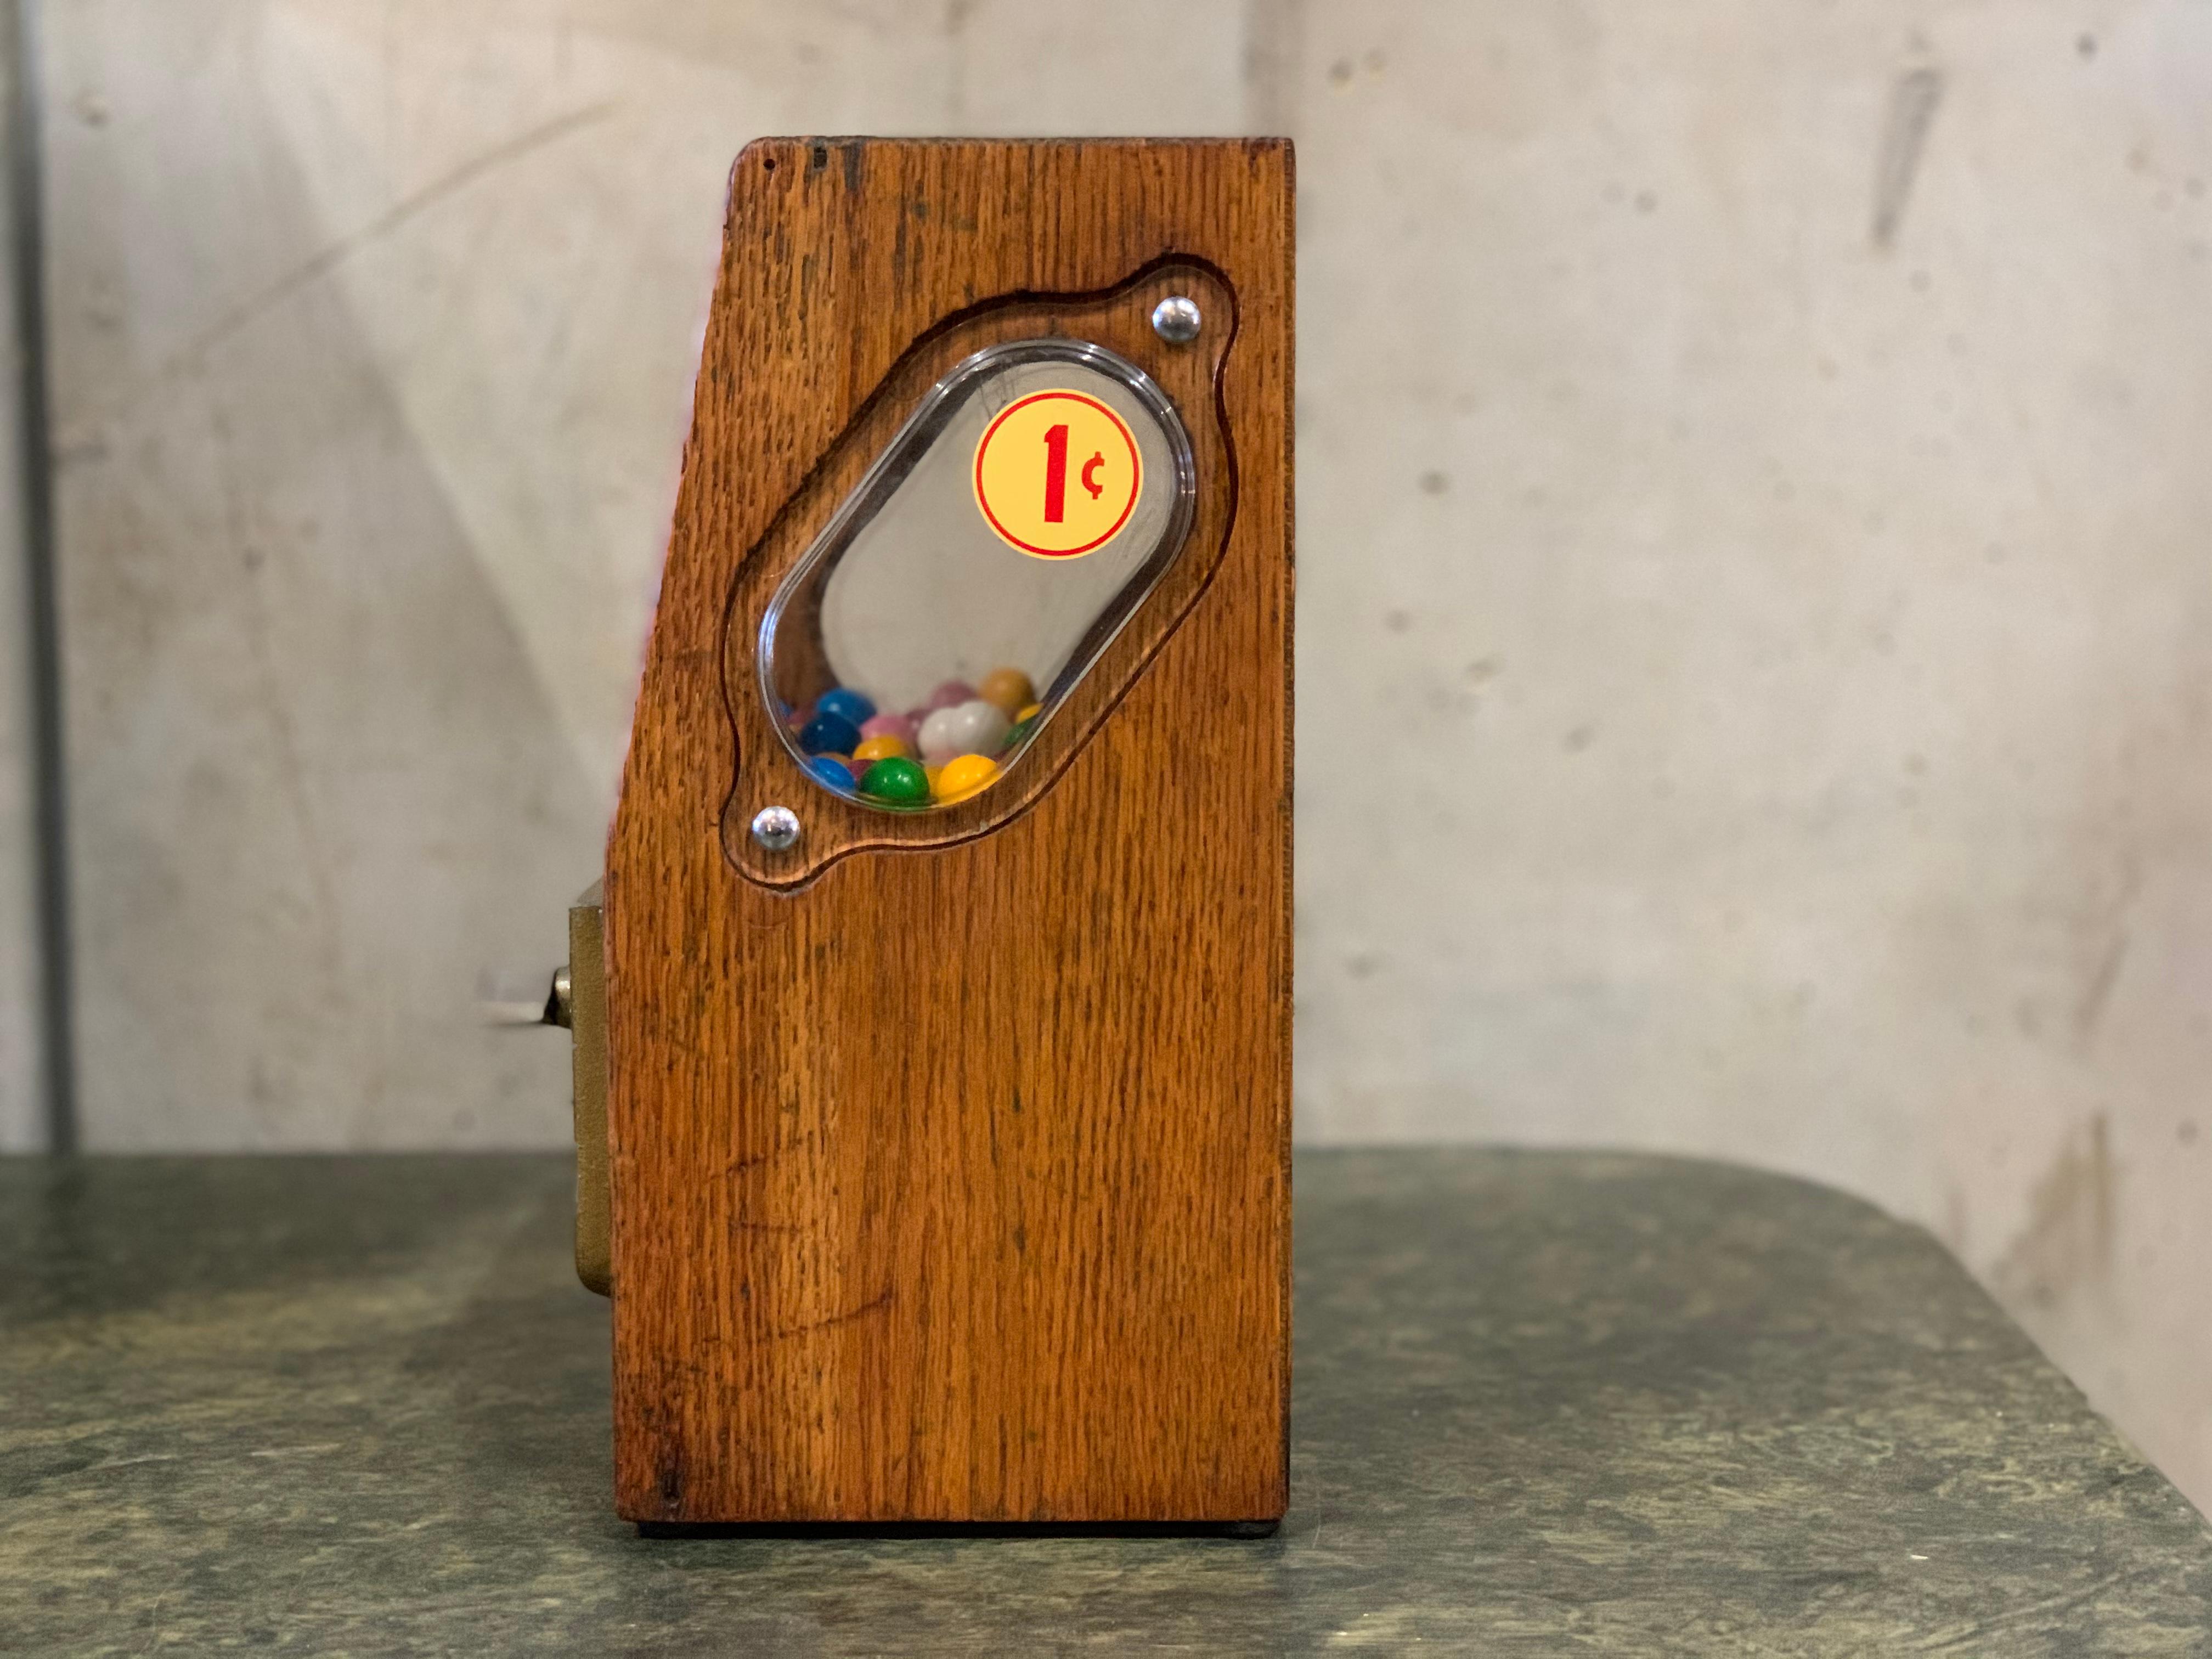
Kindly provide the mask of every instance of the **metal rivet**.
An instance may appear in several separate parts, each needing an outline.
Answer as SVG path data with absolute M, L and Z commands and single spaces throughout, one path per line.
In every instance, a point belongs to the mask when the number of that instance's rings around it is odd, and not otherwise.
M 574 1029 L 574 1000 L 571 969 L 564 965 L 556 970 L 551 981 L 548 999 L 541 1017 L 541 1023 L 550 1025 Z
M 752 818 L 750 828 L 753 836 L 763 848 L 771 852 L 787 851 L 799 841 L 801 832 L 800 822 L 795 812 L 785 806 L 773 805 L 763 809 Z
M 1170 343 L 1186 344 L 1198 337 L 1201 325 L 1201 313 L 1195 301 L 1184 295 L 1172 295 L 1160 301 L 1152 313 L 1152 325 L 1158 334 Z

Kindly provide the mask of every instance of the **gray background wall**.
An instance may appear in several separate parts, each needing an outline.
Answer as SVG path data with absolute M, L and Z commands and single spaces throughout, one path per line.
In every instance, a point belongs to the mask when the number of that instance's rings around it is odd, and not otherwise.
M 729 159 L 761 132 L 1291 132 L 1300 143 L 1299 1133 L 1310 1141 L 1459 1138 L 1630 1144 L 1754 1161 L 1842 1185 L 1932 1226 L 2201 1503 L 2212 1497 L 2212 842 L 2211 468 L 2212 8 L 2191 0 L 1668 4 L 1139 0 L 1111 11 L 1009 0 L 786 6 L 689 0 L 46 0 L 40 14 L 85 1132 L 99 1149 L 556 1145 L 566 1134 L 563 1045 L 473 1023 L 480 988 L 529 984 L 562 953 L 562 906 L 595 869 L 670 501 Z M 27 1137 L 20 1037 L 0 1033 L 1 1135 Z M 22 951 L 10 868 L 0 870 L 0 972 L 21 976 Z M 21 848 L 10 785 L 0 776 L 0 851 Z M 13 756 L 14 681 L 0 692 L 0 761 Z
M 23 492 L 27 399 L 16 395 L 30 371 L 19 322 L 16 261 L 0 258 L 0 1152 L 42 1144 L 47 1127 L 38 842 L 37 690 L 33 665 L 32 580 Z M 13 94 L 20 82 L 12 6 L 0 6 L 0 223 L 15 223 L 19 162 Z

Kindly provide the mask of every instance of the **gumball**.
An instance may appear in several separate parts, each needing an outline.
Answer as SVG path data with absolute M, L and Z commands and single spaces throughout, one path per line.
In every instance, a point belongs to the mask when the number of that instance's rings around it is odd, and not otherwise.
M 858 726 L 836 713 L 817 714 L 799 732 L 799 747 L 808 755 L 831 753 L 849 755 L 861 739 Z
M 1035 702 L 1036 693 L 1032 682 L 1022 670 L 1012 667 L 1000 667 L 984 678 L 975 695 L 997 707 L 1011 720 L 1018 717 L 1018 711 Z
M 854 776 L 847 762 L 837 756 L 825 754 L 811 757 L 806 763 L 807 769 L 821 781 L 841 792 L 848 792 L 854 786 Z
M 921 755 L 925 761 L 940 765 L 959 751 L 953 746 L 951 734 L 955 725 L 954 709 L 933 710 L 923 721 L 919 732 L 919 744 Z
M 926 759 L 942 763 L 964 754 L 995 754 L 1008 732 L 1008 718 L 997 707 L 981 699 L 974 699 L 953 708 L 938 710 L 924 723 L 921 734 L 922 754 Z
M 930 794 L 928 780 L 922 766 L 909 759 L 896 757 L 873 761 L 860 780 L 860 793 L 874 799 L 900 805 L 927 803 Z
M 910 758 L 913 751 L 908 744 L 895 735 L 864 737 L 854 751 L 853 758 L 857 761 L 872 762 L 878 759 L 891 757 Z
M 1000 749 L 1000 753 L 1004 754 L 1014 749 L 1028 738 L 1034 728 L 1035 723 L 1034 718 L 1029 718 L 1017 722 L 1009 731 Z
M 975 690 L 963 680 L 952 679 L 941 684 L 931 693 L 926 705 L 927 710 L 932 711 L 955 707 L 975 698 Z
M 1042 712 L 1042 706 L 1040 702 L 1032 702 L 1023 708 L 1013 716 L 1018 724 L 1034 720 Z
M 925 771 L 933 795 L 937 792 L 943 770 L 943 765 L 925 765 Z
M 906 715 L 894 713 L 882 713 L 861 722 L 860 729 L 863 739 L 885 736 L 896 738 L 907 745 L 908 752 L 912 750 L 918 739 L 918 721 Z
M 817 715 L 835 714 L 850 721 L 856 728 L 876 714 L 874 702 L 861 692 L 845 687 L 838 687 L 825 692 L 817 700 L 814 711 Z
M 938 800 L 949 804 L 975 793 L 993 781 L 999 770 L 996 762 L 981 754 L 966 754 L 948 762 L 941 769 L 934 784 Z

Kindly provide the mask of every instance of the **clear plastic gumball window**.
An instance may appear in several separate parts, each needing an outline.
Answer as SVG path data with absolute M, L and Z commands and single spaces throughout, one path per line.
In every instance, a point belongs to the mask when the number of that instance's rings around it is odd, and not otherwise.
M 964 361 L 931 390 L 775 594 L 763 618 L 758 658 L 763 690 L 787 745 L 822 788 L 875 809 L 905 813 L 947 807 L 980 794 L 1008 773 L 1180 552 L 1188 533 L 1197 495 L 1191 442 L 1170 399 L 1140 369 L 1103 347 L 1066 339 L 1038 339 L 988 348 Z

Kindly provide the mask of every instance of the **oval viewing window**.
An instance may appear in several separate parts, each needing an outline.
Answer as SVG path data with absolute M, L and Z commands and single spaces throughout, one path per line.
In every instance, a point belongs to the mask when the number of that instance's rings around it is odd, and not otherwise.
M 1008 771 L 1181 551 L 1193 518 L 1196 489 L 1191 442 L 1170 399 L 1139 368 L 1100 346 L 1066 339 L 1038 339 L 988 348 L 966 359 L 929 392 L 775 595 L 763 618 L 758 657 L 762 688 L 786 744 L 822 787 L 884 811 L 924 811 L 969 799 Z

